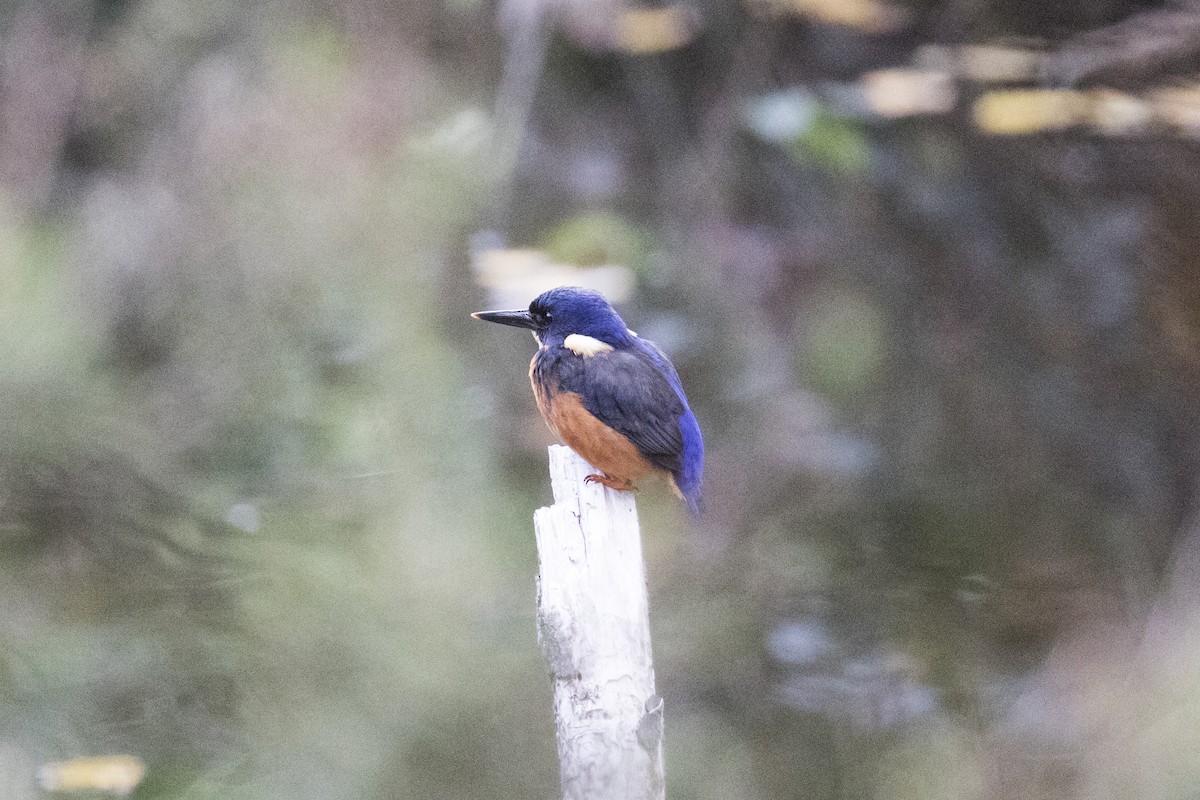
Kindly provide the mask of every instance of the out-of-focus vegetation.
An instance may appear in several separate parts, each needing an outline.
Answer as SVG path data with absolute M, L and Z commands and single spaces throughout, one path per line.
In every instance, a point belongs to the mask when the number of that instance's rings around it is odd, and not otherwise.
M 593 282 L 621 300 L 631 326 L 672 353 L 708 438 L 708 515 L 689 523 L 665 490 L 641 493 L 671 798 L 679 799 L 1191 798 L 1200 775 L 1195 718 L 1200 702 L 1200 518 L 1196 513 L 1200 338 L 1200 165 L 1192 74 L 1200 13 L 1192 3 L 683 2 L 660 7 L 503 2 L 28 0 L 0 8 L 0 748 L 0 795 L 17 800 L 68 790 L 152 798 L 552 798 L 558 793 L 549 686 L 534 640 L 532 510 L 547 501 L 543 429 L 525 385 L 528 338 L 470 322 L 467 311 L 525 302 L 548 283 Z

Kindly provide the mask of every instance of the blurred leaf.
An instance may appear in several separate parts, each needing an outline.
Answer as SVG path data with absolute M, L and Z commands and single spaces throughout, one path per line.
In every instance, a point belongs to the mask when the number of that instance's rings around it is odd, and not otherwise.
M 973 117 L 977 126 L 986 133 L 1006 135 L 1022 135 L 1048 131 L 1062 130 L 1085 123 L 1089 119 L 1090 103 L 1086 94 L 1078 91 L 1061 89 L 1030 89 L 1026 90 L 994 91 L 985 93 L 974 104 Z
M 544 235 L 542 245 L 551 258 L 566 263 L 583 266 L 618 265 L 639 269 L 645 265 L 651 253 L 651 241 L 644 229 L 618 214 L 606 210 L 578 215 L 557 226 Z
M 819 102 L 812 93 L 796 88 L 785 90 L 751 98 L 744 103 L 742 113 L 746 125 L 758 136 L 766 141 L 778 143 L 790 142 L 803 135 L 812 124 L 818 112 Z
M 1011 82 L 1036 80 L 1044 68 L 1044 54 L 1041 50 L 998 44 L 965 45 L 954 50 L 950 57 L 954 59 L 956 71 L 966 79 L 981 82 Z
M 472 263 L 478 283 L 489 290 L 489 302 L 499 307 L 510 308 L 526 306 L 532 298 L 551 288 L 566 285 L 577 285 L 599 290 L 613 302 L 620 302 L 628 298 L 633 288 L 634 279 L 632 271 L 628 267 L 615 264 L 586 267 L 552 259 L 544 251 L 530 248 L 482 249 L 473 253 Z
M 776 13 L 787 13 L 809 18 L 819 22 L 845 26 L 870 34 L 882 34 L 895 31 L 907 25 L 911 18 L 910 12 L 903 6 L 879 0 L 753 0 L 751 7 L 765 8 Z
M 43 765 L 38 771 L 38 783 L 44 790 L 56 792 L 78 792 L 92 790 L 119 796 L 127 796 L 141 783 L 146 771 L 145 765 L 138 757 L 126 755 L 75 758 L 71 760 Z
M 860 124 L 848 118 L 837 116 L 820 107 L 808 126 L 790 142 L 789 150 L 798 161 L 805 162 L 830 171 L 848 173 L 861 173 L 869 166 L 870 145 Z
M 804 369 L 816 388 L 837 394 L 851 394 L 865 389 L 877 378 L 885 356 L 885 323 L 878 306 L 864 295 L 843 292 L 821 293 L 812 298 L 804 319 L 802 347 Z
M 278 46 L 271 48 L 270 53 L 277 62 L 276 67 L 290 80 L 311 90 L 317 90 L 318 95 L 346 90 L 345 82 L 350 78 L 351 51 L 342 33 L 333 26 L 313 19 L 304 19 L 289 27 L 279 41 Z
M 0 219 L 0 338 L 7 350 L 5 362 L 0 365 L 0 379 L 20 377 L 24 379 L 53 374 L 64 360 L 77 360 L 83 353 L 86 343 L 79 324 L 77 309 L 72 308 L 66 289 L 64 271 L 59 261 L 62 255 L 61 234 L 54 226 L 39 224 L 12 224 Z
M 888 800 L 981 800 L 989 796 L 985 779 L 988 765 L 980 762 L 969 731 L 948 721 L 920 725 L 905 737 L 899 746 L 884 754 L 875 797 Z
M 695 26 L 692 7 L 683 2 L 657 8 L 637 8 L 624 11 L 620 16 L 618 30 L 618 48 L 632 54 L 651 54 L 677 49 L 689 43 L 694 36 Z
M 1153 91 L 1150 96 L 1150 100 L 1155 110 L 1156 117 L 1184 135 L 1200 138 L 1200 85 L 1163 88 Z
M 867 72 L 860 79 L 866 105 L 872 111 L 883 118 L 892 119 L 914 116 L 944 114 L 952 111 L 957 100 L 957 94 L 950 75 L 941 71 L 921 69 L 886 69 Z
M 728 800 L 739 797 L 746 797 L 747 787 L 754 784 L 753 776 L 755 769 L 754 754 L 743 733 L 721 716 L 705 712 L 681 710 L 672 715 L 669 731 L 672 764 L 677 765 L 667 782 L 667 797 L 671 800 Z

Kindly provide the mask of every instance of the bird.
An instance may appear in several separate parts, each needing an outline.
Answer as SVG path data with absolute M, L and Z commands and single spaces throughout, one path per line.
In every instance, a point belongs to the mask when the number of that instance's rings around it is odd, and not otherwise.
M 694 516 L 703 511 L 702 487 L 704 446 L 699 424 L 689 405 L 676 369 L 658 346 L 633 332 L 600 291 L 565 285 L 539 294 L 526 309 L 472 313 L 475 319 L 531 330 L 539 347 L 530 364 L 529 375 L 537 406 L 548 427 L 598 471 L 584 479 L 621 491 L 633 491 L 641 478 L 661 473 Z

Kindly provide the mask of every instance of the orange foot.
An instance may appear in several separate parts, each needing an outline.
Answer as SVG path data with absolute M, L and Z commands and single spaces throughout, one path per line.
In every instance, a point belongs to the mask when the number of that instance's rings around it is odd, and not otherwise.
M 599 473 L 595 474 L 590 474 L 585 477 L 585 483 L 598 483 L 609 488 L 620 491 L 636 491 L 632 480 L 618 480 Z

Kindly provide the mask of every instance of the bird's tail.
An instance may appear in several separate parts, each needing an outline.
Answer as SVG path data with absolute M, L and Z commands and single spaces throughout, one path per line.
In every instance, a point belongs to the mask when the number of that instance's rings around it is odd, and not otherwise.
M 674 492 L 684 503 L 692 516 L 701 516 L 705 510 L 705 505 L 699 483 L 685 488 L 679 484 L 681 476 L 678 472 L 670 476 L 669 483 Z

